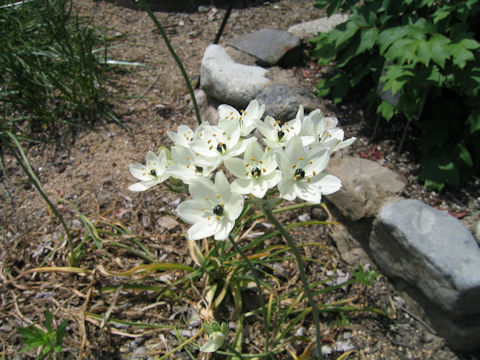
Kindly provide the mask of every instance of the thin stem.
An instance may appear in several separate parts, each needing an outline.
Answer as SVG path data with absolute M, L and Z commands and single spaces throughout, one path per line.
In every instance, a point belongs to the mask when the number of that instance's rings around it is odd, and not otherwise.
M 7 142 L 6 142 L 11 151 L 19 164 L 23 170 L 37 190 L 41 196 L 48 205 L 52 211 L 59 220 L 61 224 L 65 231 L 67 237 L 67 241 L 71 252 L 72 265 L 75 265 L 76 261 L 76 257 L 75 250 L 73 243 L 73 239 L 69 231 L 68 227 L 64 221 L 63 216 L 59 213 L 57 209 L 51 202 L 45 192 L 43 188 L 39 179 L 38 179 L 30 165 L 21 145 L 15 135 L 7 131 L 6 134 L 11 138 L 17 149 L 20 154 L 19 156 L 13 147 Z
M 315 358 L 318 359 L 323 360 L 323 356 L 321 351 L 322 345 L 320 334 L 320 325 L 318 309 L 314 300 L 312 292 L 309 285 L 305 274 L 303 261 L 300 253 L 293 240 L 288 232 L 283 226 L 275 217 L 273 214 L 272 209 L 265 204 L 261 204 L 261 208 L 263 212 L 267 218 L 278 230 L 285 239 L 293 252 L 297 262 L 299 271 L 300 277 L 302 281 L 304 289 L 309 301 L 310 305 L 312 309 L 312 314 L 314 319 L 316 334 L 316 343 Z
M 269 325 L 267 320 L 267 316 L 265 300 L 262 293 L 261 288 L 260 282 L 258 278 L 258 272 L 248 258 L 235 241 L 230 235 L 229 239 L 235 249 L 241 256 L 245 261 L 250 270 L 253 274 L 257 287 L 257 291 L 259 299 L 261 304 L 262 310 L 262 316 L 264 324 L 265 334 L 265 353 L 269 354 L 269 358 L 275 358 L 272 353 L 268 350 L 269 348 Z
M 137 0 L 140 5 L 145 10 L 156 26 L 160 33 L 170 53 L 176 62 L 184 78 L 186 85 L 191 96 L 198 124 L 200 126 L 202 122 L 199 109 L 191 83 L 182 63 L 180 59 L 177 55 L 170 42 L 164 30 L 159 21 L 155 15 L 146 3 L 145 0 Z
M 221 25 L 214 41 L 214 44 L 218 44 L 223 33 L 225 27 L 230 16 L 235 0 L 231 0 L 229 5 L 225 14 Z

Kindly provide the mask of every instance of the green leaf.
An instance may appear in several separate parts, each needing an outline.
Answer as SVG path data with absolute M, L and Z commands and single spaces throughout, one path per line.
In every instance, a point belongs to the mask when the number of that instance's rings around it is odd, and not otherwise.
M 360 43 L 356 51 L 357 55 L 363 52 L 372 48 L 375 44 L 377 38 L 378 32 L 377 28 L 373 27 L 369 28 L 366 28 L 362 29 L 360 37 Z
M 472 167 L 473 165 L 473 163 L 471 155 L 467 148 L 462 144 L 457 144 L 457 146 L 459 158 L 467 167 Z
M 433 12 L 432 17 L 434 24 L 435 24 L 448 17 L 451 16 L 452 10 L 455 5 L 451 4 L 446 4 L 436 9 L 434 13 Z
M 351 271 L 352 274 L 356 281 L 360 282 L 366 286 L 371 286 L 376 279 L 380 276 L 380 273 L 373 271 L 365 271 L 362 266 L 362 265 L 359 264 L 357 270 L 355 271 Z
M 45 328 L 46 326 L 48 332 L 51 332 L 52 330 L 52 324 L 53 320 L 52 313 L 48 310 L 46 310 L 45 313 L 45 322 L 44 320 Z
M 359 28 L 353 21 L 348 21 L 339 25 L 334 29 L 330 32 L 330 38 L 332 42 L 334 42 L 337 47 L 345 42 L 355 35 Z
M 392 45 L 385 55 L 387 59 L 398 64 L 403 65 L 401 64 L 416 62 L 416 52 L 419 40 L 408 38 L 403 39 L 399 40 Z
M 443 35 L 439 34 L 435 34 L 428 40 L 428 45 L 430 48 L 432 60 L 436 62 L 439 66 L 443 68 L 447 59 L 451 57 L 448 51 L 448 47 L 450 40 Z
M 428 66 L 430 62 L 431 58 L 431 52 L 430 47 L 429 47 L 427 42 L 423 40 L 420 40 L 417 45 L 417 56 L 418 60 L 426 66 Z
M 380 50 L 380 54 L 385 54 L 385 53 L 391 45 L 395 43 L 406 36 L 408 32 L 407 26 L 400 26 L 391 28 L 381 31 L 377 37 L 376 41 L 378 45 Z
M 439 191 L 441 191 L 446 184 L 458 189 L 460 182 L 460 175 L 456 165 L 454 163 L 450 158 L 450 157 L 442 152 L 439 151 L 423 156 L 420 162 L 421 170 L 418 175 L 419 179 L 424 181 L 426 187 Z
M 395 108 L 393 105 L 386 101 L 382 100 L 381 104 L 379 105 L 377 109 L 377 113 L 380 113 L 384 119 L 386 119 L 388 122 L 395 114 Z
M 468 117 L 467 119 L 467 123 L 469 126 L 469 132 L 472 134 L 478 131 L 480 131 L 480 109 L 475 109 L 477 110 L 472 111 Z
M 385 87 L 381 90 L 386 91 L 391 90 L 392 94 L 399 92 L 410 79 L 414 74 L 410 70 L 411 66 L 406 66 L 390 64 L 385 69 L 385 75 L 380 78 L 380 81 L 385 82 Z
M 474 56 L 472 52 L 471 51 L 466 49 L 461 43 L 457 43 L 455 44 L 451 44 L 449 47 L 451 53 L 453 57 L 452 62 L 461 69 L 463 69 L 468 61 L 474 60 Z

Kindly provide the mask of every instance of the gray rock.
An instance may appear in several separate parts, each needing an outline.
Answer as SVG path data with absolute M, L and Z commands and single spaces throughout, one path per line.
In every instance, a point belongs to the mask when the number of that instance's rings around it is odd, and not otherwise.
M 385 204 L 379 213 L 374 225 L 369 245 L 372 257 L 383 272 L 403 288 L 410 295 L 422 305 L 428 319 L 441 336 L 446 338 L 453 350 L 461 351 L 480 351 L 480 249 L 469 230 L 458 220 L 444 212 L 435 209 L 417 200 L 403 200 Z
M 247 106 L 249 102 L 269 84 L 269 80 L 265 76 L 267 70 L 257 66 L 249 66 L 236 63 L 226 52 L 224 48 L 218 45 L 209 45 L 206 50 L 203 57 L 201 67 L 201 85 L 204 91 L 210 96 L 221 102 L 226 103 L 239 108 L 243 108 Z
M 297 63 L 301 57 L 301 43 L 299 38 L 292 34 L 282 30 L 263 29 L 258 31 L 252 32 L 232 40 L 229 45 L 256 58 L 259 65 L 266 66 L 278 65 L 287 66 Z
M 259 93 L 256 97 L 259 103 L 265 105 L 265 113 L 280 121 L 287 121 L 295 118 L 297 112 L 300 105 L 302 105 L 307 113 L 315 109 L 316 107 L 315 99 L 309 92 L 302 88 L 296 87 L 290 87 L 278 84 L 274 84 L 267 87 Z
M 330 229 L 328 233 L 328 237 L 334 242 L 337 249 L 338 250 L 343 261 L 348 264 L 354 266 L 360 264 L 364 265 L 370 263 L 370 260 L 367 254 L 363 249 L 360 244 L 349 232 L 346 227 L 342 224 L 343 225 L 335 225 Z
M 302 23 L 291 26 L 288 30 L 288 32 L 295 35 L 302 40 L 307 41 L 312 38 L 316 36 L 321 32 L 328 32 L 338 25 L 348 20 L 348 15 L 340 14 L 333 14 L 332 16 L 320 18 L 315 20 Z
M 332 159 L 327 167 L 326 172 L 339 177 L 342 181 L 342 188 L 337 192 L 325 197 L 337 207 L 342 214 L 350 220 L 356 221 L 362 218 L 374 216 L 385 202 L 399 194 L 403 191 L 405 184 L 401 176 L 373 161 L 365 159 L 348 157 L 349 158 Z

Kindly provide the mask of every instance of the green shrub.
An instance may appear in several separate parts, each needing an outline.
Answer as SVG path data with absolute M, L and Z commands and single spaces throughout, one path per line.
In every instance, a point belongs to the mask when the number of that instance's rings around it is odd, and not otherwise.
M 337 11 L 350 12 L 349 20 L 329 32 L 312 39 L 315 46 L 313 53 L 321 64 L 336 63 L 332 76 L 318 83 L 318 96 L 331 96 L 335 104 L 345 99 L 352 90 L 365 95 L 365 101 L 388 121 L 395 116 L 401 116 L 420 129 L 419 147 L 421 155 L 419 179 L 429 188 L 440 190 L 446 185 L 457 187 L 468 177 L 472 169 L 480 163 L 480 103 L 479 99 L 480 81 L 480 0 L 437 1 L 431 0 L 410 0 L 402 1 L 380 0 L 366 0 L 362 2 L 347 0 L 317 0 L 316 6 L 327 9 L 329 15 Z
M 16 4 L 0 0 L 0 37 L 2 41 L 2 50 L 0 54 L 0 103 L 2 110 L 0 117 L 1 125 L 0 130 L 7 130 L 19 135 L 33 129 L 36 136 L 65 122 L 79 124 L 95 117 L 101 109 L 104 98 L 103 78 L 105 66 L 101 64 L 99 55 L 95 54 L 94 46 L 101 44 L 99 34 L 91 27 L 81 22 L 79 17 L 72 14 L 71 3 L 67 0 L 34 0 Z

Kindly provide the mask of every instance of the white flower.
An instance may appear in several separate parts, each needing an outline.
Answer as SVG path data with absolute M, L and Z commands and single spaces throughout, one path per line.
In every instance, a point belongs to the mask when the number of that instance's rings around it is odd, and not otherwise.
M 166 173 L 167 161 L 167 155 L 165 150 L 161 150 L 159 153 L 158 158 L 154 153 L 149 151 L 146 156 L 146 165 L 138 164 L 129 164 L 129 169 L 132 176 L 141 181 L 129 186 L 130 191 L 144 191 L 166 180 L 170 176 Z
M 256 120 L 256 124 L 257 128 L 264 137 L 264 142 L 266 146 L 273 149 L 285 147 L 294 136 L 300 136 L 302 127 L 303 108 L 299 110 L 295 119 L 285 122 L 282 126 L 281 121 L 276 120 L 270 116 L 266 116 L 265 121 Z M 315 137 L 306 135 L 300 137 L 304 145 L 308 145 L 315 141 Z
M 167 134 L 170 139 L 174 142 L 174 144 L 178 146 L 189 147 L 191 142 L 192 141 L 194 136 L 194 132 L 188 126 L 184 125 L 180 125 L 178 128 L 177 133 L 176 133 L 172 131 L 167 131 Z
M 189 184 L 200 176 L 209 177 L 214 168 L 210 166 L 202 164 L 200 165 L 194 152 L 189 148 L 181 146 L 173 146 L 171 150 L 173 163 L 167 168 L 167 172 L 173 177 L 182 180 L 184 183 Z
M 283 177 L 281 181 L 278 185 L 281 197 L 287 200 L 293 200 L 298 197 L 306 201 L 313 203 L 320 203 L 322 194 L 330 194 L 339 190 L 341 186 L 341 180 L 334 176 L 321 173 L 328 164 L 330 154 L 327 149 L 313 150 L 306 151 L 299 137 L 294 137 L 287 146 L 284 151 L 278 151 L 275 153 L 278 165 L 282 173 Z
M 272 151 L 264 151 L 257 141 L 249 143 L 244 153 L 244 158 L 231 158 L 225 161 L 225 165 L 231 173 L 238 178 L 231 185 L 233 191 L 243 194 L 251 194 L 258 198 L 263 198 L 268 189 L 274 187 L 281 179 L 281 172 L 277 169 L 277 165 Z
M 350 138 L 344 141 L 344 131 L 339 128 L 335 128 L 324 131 L 320 138 L 318 143 L 312 144 L 312 148 L 328 148 L 331 153 L 347 147 L 353 143 L 357 139 L 354 137 Z
M 344 141 L 344 134 L 343 130 L 337 127 L 338 119 L 334 117 L 323 117 L 320 110 L 318 109 L 313 111 L 303 119 L 302 130 L 302 134 L 314 134 L 315 138 L 315 143 L 311 145 L 318 150 L 322 148 L 328 148 L 331 153 L 351 145 L 357 139 L 354 137 Z
M 230 123 L 235 122 L 239 122 L 240 124 L 241 136 L 247 136 L 255 127 L 255 122 L 261 119 L 265 109 L 265 105 L 260 106 L 257 100 L 252 100 L 244 111 L 243 110 L 239 113 L 236 109 L 229 105 L 223 104 L 218 107 L 219 121 L 219 125 L 223 128 L 228 127 Z
M 237 156 L 243 153 L 248 143 L 254 140 L 254 138 L 244 139 L 246 140 L 240 138 L 240 126 L 238 122 L 231 124 L 228 129 L 223 128 L 219 126 L 214 126 L 210 125 L 206 122 L 199 127 L 195 133 L 195 137 L 191 144 L 191 149 L 199 155 L 199 163 L 207 165 L 210 164 L 214 167 L 216 167 L 223 161 L 231 157 Z
M 202 352 L 208 353 L 212 353 L 218 350 L 223 344 L 225 340 L 225 336 L 221 331 L 217 331 L 210 334 L 208 340 L 205 344 L 200 347 L 199 351 Z
M 221 170 L 215 175 L 215 184 L 203 177 L 196 178 L 189 186 L 189 189 L 192 199 L 180 203 L 177 208 L 177 213 L 182 220 L 193 225 L 187 232 L 188 239 L 193 240 L 199 240 L 213 235 L 216 240 L 223 240 L 227 239 L 234 225 L 236 220 L 243 210 L 243 198 L 241 194 L 232 191 L 229 183 L 223 172 Z

